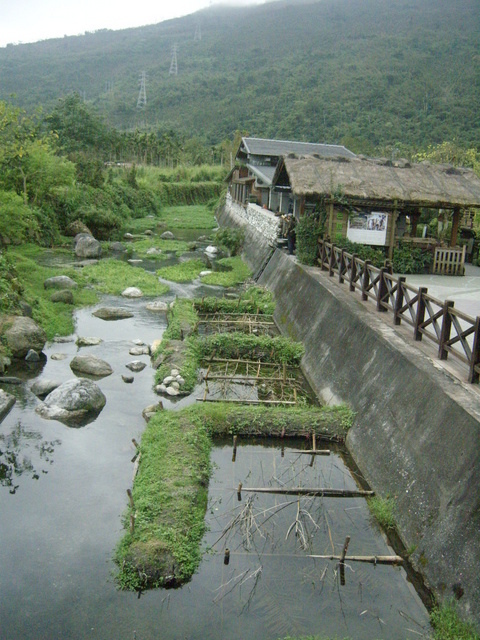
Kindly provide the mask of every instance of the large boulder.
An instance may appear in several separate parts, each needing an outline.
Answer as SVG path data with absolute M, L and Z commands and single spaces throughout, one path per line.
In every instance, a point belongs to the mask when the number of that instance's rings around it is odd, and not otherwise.
M 78 286 L 74 280 L 68 276 L 64 275 L 60 275 L 51 277 L 44 281 L 44 289 L 50 289 L 65 290 L 75 288 Z
M 82 234 L 92 235 L 90 230 L 81 220 L 75 220 L 69 223 L 65 229 L 65 235 L 70 237 L 74 237 L 78 235 L 84 233 Z
M 13 406 L 15 404 L 16 400 L 15 396 L 9 394 L 1 389 L 0 390 L 0 421 L 1 423 Z
M 102 252 L 101 245 L 97 240 L 90 235 L 85 233 L 82 233 L 75 236 L 74 243 L 74 247 L 75 255 L 80 258 L 91 258 L 95 259 L 100 257 Z
M 45 345 L 47 338 L 45 331 L 32 319 L 24 316 L 5 316 L 0 319 L 0 335 L 3 335 L 4 342 L 10 351 L 12 356 L 19 359 L 24 358 L 30 349 L 41 352 Z
M 99 318 L 107 321 L 123 319 L 130 318 L 134 316 L 134 314 L 128 310 L 116 307 L 101 307 L 91 314 Z
M 131 286 L 133 287 L 128 287 L 123 291 L 121 295 L 124 297 L 134 298 L 138 298 L 143 296 L 143 292 L 137 287 Z
M 50 297 L 50 300 L 55 303 L 62 303 L 71 305 L 74 304 L 74 299 L 72 291 L 68 289 L 63 290 L 54 291 Z
M 88 379 L 82 378 L 69 379 L 47 395 L 44 402 L 36 408 L 36 412 L 44 418 L 49 419 L 55 419 L 71 426 L 82 426 L 95 418 L 103 408 L 106 402 L 106 398 L 96 383 Z
M 168 303 L 165 302 L 160 300 L 155 300 L 157 301 L 153 301 L 146 304 L 146 309 L 151 311 L 158 312 L 164 312 L 166 313 L 168 309 Z
M 52 379 L 46 378 L 39 378 L 33 382 L 30 388 L 31 392 L 35 394 L 37 397 L 42 398 L 46 397 L 49 394 L 55 389 L 59 387 L 63 383 L 59 380 Z
M 112 367 L 105 361 L 92 355 L 76 355 L 70 363 L 70 368 L 75 372 L 82 374 L 90 375 L 98 377 L 105 377 L 111 375 L 113 371 Z

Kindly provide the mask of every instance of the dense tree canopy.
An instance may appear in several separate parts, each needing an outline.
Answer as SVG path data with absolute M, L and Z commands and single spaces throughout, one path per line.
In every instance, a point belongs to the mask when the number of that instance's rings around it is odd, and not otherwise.
M 190 16 L 147 27 L 114 32 L 107 30 L 27 45 L 12 45 L 0 50 L 1 81 L 0 98 L 7 99 L 15 92 L 17 104 L 30 111 L 42 103 L 48 113 L 61 97 L 65 106 L 74 106 L 75 119 L 63 121 L 72 141 L 80 129 L 90 141 L 101 134 L 81 106 L 84 100 L 98 111 L 109 125 L 123 131 L 142 130 L 147 136 L 142 140 L 128 140 L 138 150 L 138 161 L 158 159 L 157 138 L 166 152 L 162 161 L 174 163 L 186 140 L 196 137 L 204 142 L 207 154 L 225 139 L 231 139 L 237 129 L 259 136 L 345 144 L 355 151 L 370 154 L 381 149 L 390 154 L 401 144 L 420 150 L 455 138 L 461 146 L 478 147 L 480 128 L 480 71 L 478 48 L 480 17 L 477 0 L 330 0 L 308 1 L 266 3 L 255 7 L 214 7 Z M 137 109 L 140 71 L 146 71 L 147 106 Z M 169 75 L 173 44 L 178 44 L 178 75 Z M 201 24 L 202 40 L 194 40 L 195 26 Z M 117 155 L 124 152 L 125 139 L 117 141 Z M 82 99 L 65 98 L 76 91 Z

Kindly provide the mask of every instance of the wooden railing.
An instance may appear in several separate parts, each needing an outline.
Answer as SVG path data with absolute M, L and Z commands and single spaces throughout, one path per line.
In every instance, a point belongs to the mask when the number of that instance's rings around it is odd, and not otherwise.
M 480 317 L 474 318 L 454 308 L 454 301 L 441 301 L 428 294 L 427 287 L 416 288 L 407 284 L 405 276 L 393 277 L 391 267 L 376 268 L 367 260 L 363 260 L 324 240 L 319 240 L 319 265 L 332 277 L 336 275 L 341 283 L 348 283 L 350 292 L 360 291 L 363 300 L 373 300 L 379 312 L 392 312 L 395 325 L 400 325 L 402 321 L 412 327 L 415 340 L 420 341 L 425 337 L 438 345 L 438 358 L 445 361 L 450 353 L 468 367 L 468 382 L 475 383 L 480 380 Z

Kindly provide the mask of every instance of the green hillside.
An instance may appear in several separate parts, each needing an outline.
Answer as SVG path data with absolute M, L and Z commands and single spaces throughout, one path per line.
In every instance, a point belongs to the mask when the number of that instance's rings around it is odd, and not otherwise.
M 124 130 L 144 126 L 153 131 L 170 129 L 215 144 L 239 130 L 261 137 L 272 137 L 345 144 L 353 150 L 367 153 L 403 145 L 418 149 L 454 138 L 460 145 L 478 148 L 480 139 L 480 53 L 478 49 L 480 14 L 476 0 L 325 0 L 317 2 L 275 2 L 248 8 L 211 8 L 192 15 L 151 26 L 119 31 L 108 30 L 25 45 L 10 45 L 0 50 L 0 98 L 31 111 L 40 104 L 48 112 L 60 97 L 76 90 L 101 113 L 109 124 Z M 141 71 L 146 71 L 147 111 L 136 109 Z M 169 74 L 174 43 L 178 45 L 178 75 Z M 198 25 L 201 31 L 201 40 L 194 38 Z

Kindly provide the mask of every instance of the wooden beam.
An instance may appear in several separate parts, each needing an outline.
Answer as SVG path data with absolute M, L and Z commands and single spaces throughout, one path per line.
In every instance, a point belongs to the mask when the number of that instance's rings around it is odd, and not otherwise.
M 457 244 L 458 232 L 461 215 L 459 207 L 453 210 L 453 215 L 452 228 L 450 240 L 450 247 L 455 247 Z
M 354 497 L 370 497 L 374 495 L 374 491 L 356 490 L 332 489 L 330 488 L 306 488 L 302 487 L 292 488 L 275 488 L 277 487 L 247 488 L 243 487 L 242 491 L 250 492 L 265 493 L 287 495 L 300 495 L 343 498 Z

